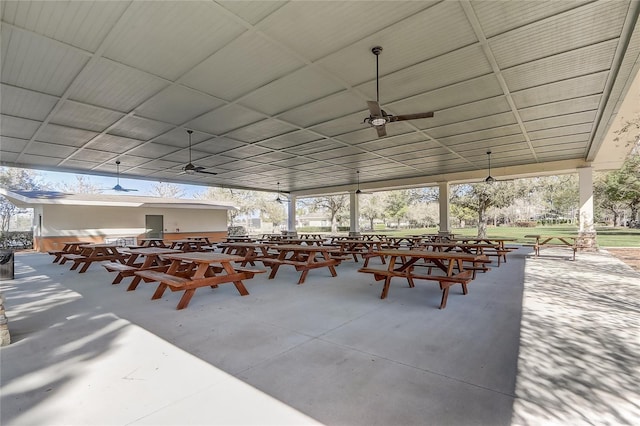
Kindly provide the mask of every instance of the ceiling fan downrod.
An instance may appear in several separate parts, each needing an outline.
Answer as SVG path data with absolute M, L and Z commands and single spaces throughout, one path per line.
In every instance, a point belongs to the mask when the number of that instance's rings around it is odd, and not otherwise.
M 379 105 L 379 56 L 383 49 L 381 46 L 376 46 L 372 48 L 372 52 L 376 57 L 376 100 Z

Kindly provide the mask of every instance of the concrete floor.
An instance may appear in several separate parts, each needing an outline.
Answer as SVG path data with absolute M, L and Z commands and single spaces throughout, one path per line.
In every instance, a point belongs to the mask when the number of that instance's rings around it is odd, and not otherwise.
M 175 310 L 180 294 L 167 292 L 161 300 L 149 301 L 156 285 L 140 285 L 135 292 L 125 292 L 126 284 L 110 285 L 113 275 L 94 264 L 85 275 L 53 263 L 47 254 L 17 254 L 15 279 L 1 283 L 13 344 L 0 349 L 1 425 L 254 424 L 406 425 L 632 423 L 640 417 L 639 325 L 640 275 L 606 253 L 579 253 L 574 263 L 569 250 L 545 250 L 539 259 L 527 258 L 531 251 L 523 248 L 510 254 L 509 261 L 472 281 L 466 297 L 455 287 L 444 310 L 439 310 L 440 291 L 434 282 L 419 282 L 412 290 L 401 279 L 393 282 L 387 299 L 379 300 L 382 283 L 356 271 L 360 265 L 348 260 L 339 266 L 336 279 L 325 269 L 311 271 L 304 285 L 296 285 L 299 272 L 283 266 L 274 281 L 262 274 L 244 282 L 251 295 L 241 297 L 232 285 L 199 289 L 186 310 Z

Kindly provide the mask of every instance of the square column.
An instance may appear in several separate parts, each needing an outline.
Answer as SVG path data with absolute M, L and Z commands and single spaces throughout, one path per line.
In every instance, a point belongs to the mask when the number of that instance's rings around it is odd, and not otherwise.
M 589 167 L 578 168 L 579 180 L 579 232 L 595 232 L 594 223 L 593 187 L 593 169 Z
M 290 202 L 286 203 L 287 207 L 287 232 L 289 235 L 296 234 L 296 196 L 289 194 L 288 198 Z
M 450 210 L 449 195 L 450 186 L 448 182 L 440 182 L 439 185 L 439 234 L 449 234 L 450 230 L 449 225 L 449 214 Z
M 359 195 L 354 192 L 350 192 L 350 235 L 360 235 L 359 224 Z

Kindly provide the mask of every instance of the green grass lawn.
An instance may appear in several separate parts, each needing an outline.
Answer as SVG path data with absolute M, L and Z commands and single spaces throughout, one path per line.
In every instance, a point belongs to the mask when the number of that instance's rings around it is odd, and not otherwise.
M 523 236 L 531 234 L 576 236 L 578 231 L 577 227 L 569 225 L 556 225 L 552 226 L 540 226 L 532 228 L 510 227 L 503 226 L 497 227 L 488 227 L 487 235 L 491 237 L 495 237 L 516 238 L 520 242 L 524 242 L 528 240 Z M 598 247 L 640 247 L 640 229 L 633 229 L 622 227 L 596 227 Z M 421 228 L 417 229 L 410 229 L 378 231 L 375 233 L 383 233 L 391 235 L 417 235 L 427 233 L 438 233 L 438 228 Z M 477 228 L 453 228 L 449 231 L 453 233 L 465 236 L 477 236 Z

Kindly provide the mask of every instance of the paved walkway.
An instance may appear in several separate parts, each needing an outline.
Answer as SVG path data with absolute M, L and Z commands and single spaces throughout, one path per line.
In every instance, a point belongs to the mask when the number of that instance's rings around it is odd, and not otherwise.
M 14 344 L 0 349 L 1 425 L 269 424 L 419 425 L 432 424 L 634 424 L 640 416 L 639 326 L 640 275 L 606 253 L 579 253 L 574 263 L 568 250 L 545 249 L 538 259 L 528 257 L 529 249 L 513 252 L 507 264 L 477 277 L 465 297 L 454 289 L 445 310 L 439 310 L 438 284 L 421 282 L 413 290 L 400 280 L 393 282 L 387 299 L 379 300 L 381 284 L 356 271 L 359 264 L 343 262 L 335 279 L 323 270 L 312 271 L 303 286 L 296 285 L 298 274 L 292 268 L 280 270 L 277 280 L 267 280 L 265 274 L 245 282 L 251 295 L 241 298 L 233 286 L 198 290 L 187 310 L 175 311 L 179 295 L 167 292 L 161 300 L 149 301 L 155 286 L 147 285 L 127 294 L 124 284 L 110 286 L 112 276 L 97 265 L 83 275 L 52 263 L 48 254 L 16 255 L 16 280 L 1 283 Z

